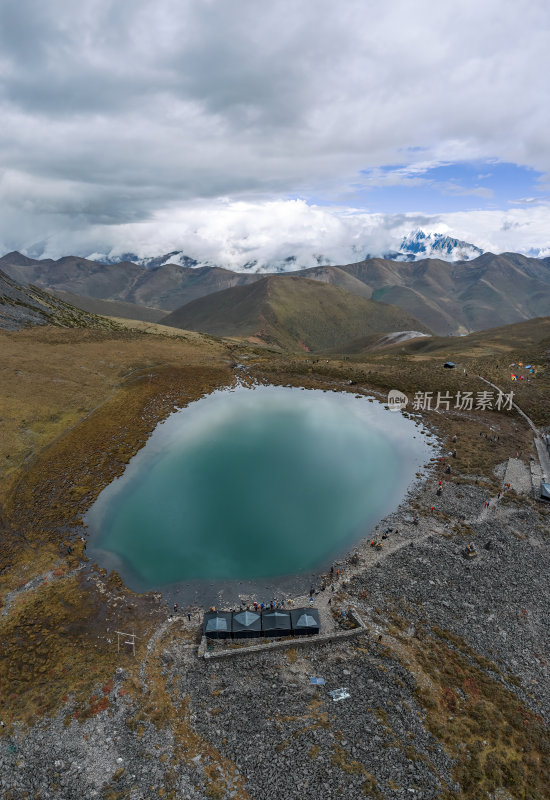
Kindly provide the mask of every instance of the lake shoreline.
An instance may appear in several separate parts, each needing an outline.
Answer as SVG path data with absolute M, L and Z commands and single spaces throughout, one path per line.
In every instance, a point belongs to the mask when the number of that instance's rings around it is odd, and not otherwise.
M 341 393 L 351 394 L 345 386 L 320 390 L 319 386 L 315 390 L 324 396 L 324 404 L 320 406 L 318 400 L 310 395 L 310 391 L 286 395 L 285 388 L 273 384 L 254 386 L 238 386 L 241 392 L 230 389 L 222 393 L 216 392 L 209 398 L 212 409 L 212 401 L 226 410 L 227 402 L 238 408 L 239 403 L 260 405 L 263 415 L 266 399 L 247 394 L 251 388 L 264 393 L 266 389 L 276 391 L 267 393 L 266 397 L 277 404 L 282 402 L 284 406 L 312 408 L 314 414 L 324 407 L 337 409 L 339 414 L 349 415 L 346 404 L 352 409 L 360 400 L 374 402 L 373 406 L 357 405 L 354 410 L 362 430 L 364 424 L 375 426 L 377 433 L 388 425 L 392 426 L 391 435 L 387 442 L 388 447 L 397 448 L 396 453 L 398 458 L 404 435 L 408 438 L 407 449 L 418 454 L 414 457 L 431 458 L 426 462 L 415 465 L 417 477 L 409 478 L 406 485 L 402 482 L 395 485 L 399 505 L 395 507 L 390 499 L 386 499 L 382 513 L 366 525 L 363 531 L 341 546 L 336 548 L 332 557 L 309 569 L 277 576 L 268 576 L 251 579 L 242 578 L 230 579 L 207 578 L 189 579 L 152 586 L 146 590 L 140 590 L 138 578 L 132 578 L 132 571 L 127 564 L 115 564 L 119 559 L 112 554 L 94 548 L 93 535 L 88 543 L 91 557 L 97 559 L 107 570 L 118 573 L 122 581 L 138 594 L 145 594 L 149 591 L 161 594 L 165 602 L 172 608 L 175 603 L 180 607 L 237 607 L 255 601 L 266 605 L 275 599 L 279 602 L 307 592 L 313 587 L 318 588 L 329 581 L 329 571 L 332 564 L 335 574 L 339 567 L 349 562 L 350 556 L 360 550 L 366 555 L 365 545 L 372 537 L 374 530 L 388 517 L 398 515 L 404 522 L 408 514 L 411 521 L 410 504 L 413 496 L 423 484 L 433 462 L 436 449 L 441 443 L 436 444 L 437 438 L 426 431 L 422 433 L 407 420 L 398 419 L 398 427 L 403 428 L 403 433 L 396 437 L 394 414 L 401 412 L 389 412 L 382 409 L 383 403 L 370 392 L 353 393 L 358 400 L 347 398 L 343 406 L 334 403 L 330 397 L 335 388 L 343 389 Z M 137 466 L 137 459 L 132 464 L 133 471 L 129 480 L 145 470 L 147 446 L 153 454 L 162 450 L 163 442 L 172 442 L 182 424 L 193 431 L 197 424 L 193 422 L 202 411 L 198 402 L 187 417 L 188 410 L 183 408 L 181 417 L 177 414 L 165 421 L 162 429 L 155 430 L 140 454 L 142 467 Z M 106 515 L 108 508 L 100 499 L 90 511 L 95 512 L 95 528 Z M 111 488 L 110 502 L 121 490 L 121 478 Z M 89 511 L 84 519 L 91 524 L 94 517 Z M 368 433 L 369 442 L 368 453 L 372 459 L 372 446 Z M 326 436 L 331 433 L 324 423 L 322 428 Z M 213 413 L 203 406 L 202 413 L 208 415 Z M 411 437 L 421 439 L 414 445 Z M 199 429 L 204 426 L 204 418 L 199 423 Z M 396 474 L 387 479 L 395 482 Z M 351 462 L 346 468 L 352 470 Z M 339 427 L 338 436 L 343 434 Z M 416 427 L 421 424 L 417 418 Z

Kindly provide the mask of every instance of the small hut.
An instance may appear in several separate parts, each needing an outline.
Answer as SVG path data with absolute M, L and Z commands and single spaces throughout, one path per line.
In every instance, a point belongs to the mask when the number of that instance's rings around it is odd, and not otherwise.
M 207 638 L 216 639 L 223 639 L 230 638 L 231 634 L 231 612 L 215 611 L 204 614 L 203 627 L 204 634 Z
M 290 612 L 279 609 L 262 613 L 262 630 L 265 636 L 275 637 L 292 635 L 292 627 L 291 623 Z
M 249 611 L 238 612 L 233 614 L 231 631 L 232 629 L 233 638 L 251 638 L 261 636 L 262 627 L 260 614 Z
M 295 635 L 311 635 L 318 634 L 320 629 L 320 618 L 318 609 L 309 607 L 303 608 L 292 609 L 290 613 L 293 631 Z

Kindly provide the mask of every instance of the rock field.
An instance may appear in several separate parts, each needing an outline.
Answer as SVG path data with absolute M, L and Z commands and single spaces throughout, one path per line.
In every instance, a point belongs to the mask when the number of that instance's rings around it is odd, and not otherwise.
M 457 781 L 456 755 L 435 732 L 429 706 L 418 691 L 434 677 L 421 654 L 442 654 L 442 644 L 493 682 L 515 695 L 517 702 L 548 723 L 550 716 L 550 689 L 548 685 L 550 581 L 550 532 L 547 512 L 533 501 L 511 494 L 485 508 L 485 491 L 481 485 L 447 483 L 438 498 L 431 478 L 414 498 L 420 509 L 419 525 L 412 525 L 411 507 L 405 504 L 378 527 L 377 538 L 388 527 L 393 528 L 380 551 L 363 542 L 358 565 L 342 564 L 342 577 L 332 593 L 329 585 L 315 596 L 326 626 L 333 625 L 330 610 L 356 606 L 369 630 L 353 639 L 224 659 L 198 659 L 196 646 L 170 636 L 170 632 L 191 627 L 183 615 L 168 625 L 144 673 L 145 684 L 153 679 L 147 669 L 155 662 L 175 712 L 165 725 L 140 712 L 132 693 L 121 692 L 127 677 L 123 666 L 116 672 L 108 710 L 82 722 L 63 715 L 0 738 L 0 795 L 4 798 L 54 798 L 58 800 L 179 798 L 250 798 L 264 800 L 319 798 L 423 798 L 478 797 Z M 336 703 L 327 691 L 346 686 L 351 696 Z M 478 556 L 468 561 L 461 552 L 472 541 Z M 457 688 L 448 721 L 464 693 Z M 310 676 L 325 678 L 325 687 L 311 686 Z M 501 791 L 492 798 L 516 797 Z M 478 741 L 477 748 L 489 747 L 488 741 Z

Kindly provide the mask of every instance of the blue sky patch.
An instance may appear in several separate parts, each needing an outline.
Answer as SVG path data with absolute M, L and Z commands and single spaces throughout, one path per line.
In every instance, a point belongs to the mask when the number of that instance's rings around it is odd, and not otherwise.
M 548 187 L 542 183 L 542 173 L 513 163 L 493 161 L 478 161 L 432 164 L 424 162 L 406 165 L 391 165 L 363 170 L 360 179 L 352 188 L 352 202 L 373 211 L 394 213 L 416 211 L 433 214 L 456 211 L 471 211 L 477 209 L 503 208 L 548 199 Z

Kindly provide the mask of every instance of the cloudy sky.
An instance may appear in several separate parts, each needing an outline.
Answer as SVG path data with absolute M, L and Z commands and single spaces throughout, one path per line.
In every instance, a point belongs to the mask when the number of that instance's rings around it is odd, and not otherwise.
M 550 253 L 550 97 L 550 9 L 547 0 L 394 0 L 384 3 L 379 0 L 269 0 L 42 0 L 2 0 L 0 7 L 0 248 L 50 256 L 133 252 L 142 257 L 176 250 L 233 267 L 255 260 L 262 265 L 295 254 L 304 265 L 319 253 L 336 263 L 395 247 L 403 235 L 416 228 L 448 233 L 497 252 L 507 250 Z

